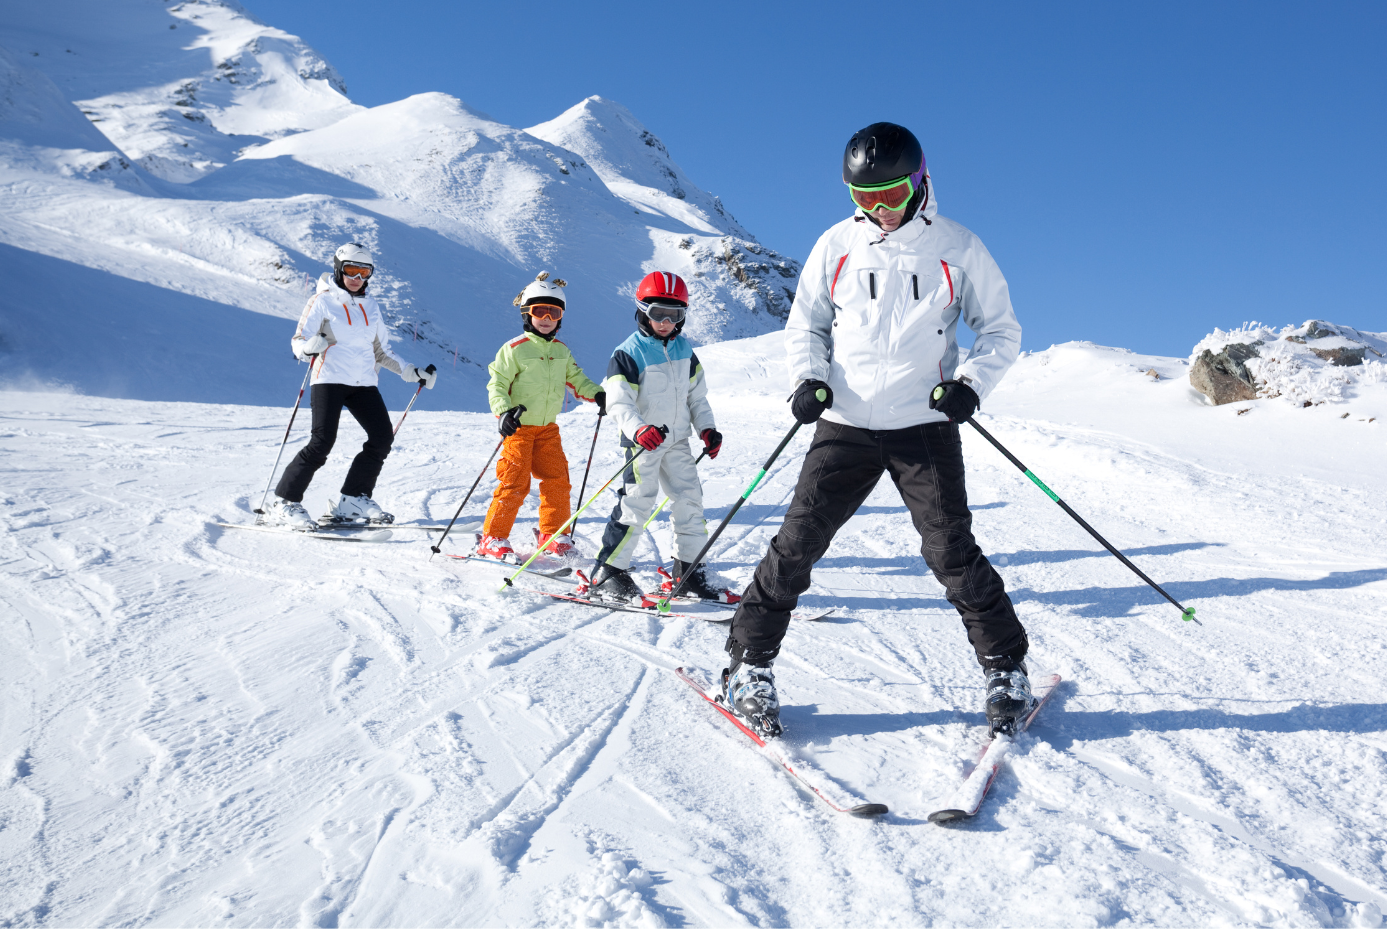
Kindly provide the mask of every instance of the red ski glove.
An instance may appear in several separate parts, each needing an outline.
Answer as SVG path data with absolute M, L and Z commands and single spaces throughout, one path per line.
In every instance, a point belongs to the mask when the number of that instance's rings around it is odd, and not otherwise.
M 700 436 L 704 443 L 707 457 L 713 459 L 717 457 L 722 443 L 722 434 L 715 429 L 704 429 Z
M 646 450 L 654 450 L 661 445 L 665 437 L 659 428 L 651 425 L 646 425 L 638 429 L 633 437 L 636 443 Z

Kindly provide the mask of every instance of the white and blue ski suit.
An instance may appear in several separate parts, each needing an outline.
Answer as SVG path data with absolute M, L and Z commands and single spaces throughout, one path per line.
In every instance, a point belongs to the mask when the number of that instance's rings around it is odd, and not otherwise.
M 629 466 L 624 473 L 618 501 L 609 520 L 596 561 L 624 570 L 629 567 L 638 534 L 653 510 L 661 487 L 670 498 L 675 537 L 675 558 L 690 563 L 705 543 L 707 532 L 703 517 L 702 490 L 687 438 L 717 427 L 708 401 L 704 371 L 688 339 L 681 334 L 665 340 L 637 331 L 614 350 L 603 386 L 607 396 L 607 412 L 617 421 Z M 667 426 L 670 431 L 659 448 L 641 453 L 633 438 L 644 425 Z

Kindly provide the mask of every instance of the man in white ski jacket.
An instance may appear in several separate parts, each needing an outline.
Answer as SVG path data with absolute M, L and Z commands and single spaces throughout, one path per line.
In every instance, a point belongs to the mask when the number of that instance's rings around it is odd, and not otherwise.
M 958 423 L 968 419 L 1018 357 L 1021 333 L 1002 274 L 979 238 L 959 224 L 939 216 L 922 150 L 912 133 L 893 123 L 876 123 L 854 134 L 844 155 L 844 177 L 858 210 L 822 235 L 805 263 L 786 329 L 785 341 L 793 384 L 792 409 L 800 423 L 819 422 L 784 522 L 744 593 L 726 645 L 732 662 L 722 678 L 729 704 L 764 736 L 779 735 L 778 701 L 771 669 L 799 595 L 809 586 L 812 567 L 886 472 L 896 485 L 922 538 L 921 554 L 960 613 L 988 682 L 985 708 L 995 731 L 1006 731 L 1031 702 L 1024 664 L 1028 641 L 1001 580 L 974 541 L 967 503 Z M 962 364 L 955 334 L 960 319 L 976 332 L 976 343 Z
M 301 504 L 315 472 L 324 465 L 335 442 L 341 412 L 346 407 L 368 436 L 348 471 L 337 500 L 332 503 L 326 518 L 336 522 L 388 523 L 394 520 L 371 497 L 383 463 L 393 444 L 393 429 L 378 387 L 378 369 L 384 366 L 410 383 L 421 382 L 432 388 L 435 378 L 432 366 L 423 371 L 399 359 L 389 347 L 389 333 L 378 303 L 366 293 L 374 267 L 372 255 L 357 243 L 348 243 L 335 252 L 333 275 L 322 275 L 315 295 L 308 301 L 290 344 L 297 357 L 314 365 L 311 398 L 312 421 L 311 439 L 288 464 L 275 489 L 276 498 L 266 510 L 265 523 L 309 530 L 318 526 Z

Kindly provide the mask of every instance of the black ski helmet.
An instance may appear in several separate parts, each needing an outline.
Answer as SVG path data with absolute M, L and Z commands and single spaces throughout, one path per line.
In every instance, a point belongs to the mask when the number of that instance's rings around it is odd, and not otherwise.
M 848 142 L 843 157 L 843 180 L 845 184 L 864 186 L 884 184 L 897 179 L 923 172 L 924 166 L 923 150 L 917 138 L 905 127 L 889 122 L 877 122 L 857 131 Z

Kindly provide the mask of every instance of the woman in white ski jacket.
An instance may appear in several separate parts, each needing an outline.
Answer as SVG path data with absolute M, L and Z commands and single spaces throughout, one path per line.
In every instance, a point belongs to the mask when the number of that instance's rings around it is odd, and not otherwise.
M 980 240 L 964 226 L 939 216 L 920 142 L 903 126 L 878 122 L 854 134 L 844 153 L 843 178 L 858 209 L 821 236 L 804 266 L 786 330 L 789 369 L 795 385 L 791 408 L 800 423 L 818 422 L 790 507 L 742 599 L 726 647 L 732 661 L 723 676 L 724 693 L 737 713 L 765 737 L 780 734 L 779 705 L 771 669 L 799 595 L 810 585 L 811 571 L 838 531 L 888 472 L 922 537 L 921 554 L 959 612 L 987 680 L 985 709 L 995 731 L 1006 731 L 1029 706 L 1030 692 L 1023 662 L 1028 642 L 1002 581 L 979 549 L 971 532 L 958 423 L 968 419 L 1018 356 L 1021 330 L 1013 312 L 1005 279 Z M 976 345 L 962 364 L 955 336 L 960 319 L 976 332 Z
M 436 376 L 403 361 L 389 348 L 389 333 L 377 302 L 365 293 L 375 265 L 369 251 L 353 242 L 336 250 L 332 278 L 324 272 L 290 343 L 296 356 L 313 364 L 311 441 L 290 461 L 275 490 L 276 498 L 266 510 L 265 522 L 309 530 L 317 525 L 301 503 L 315 472 L 324 464 L 334 444 L 342 409 L 346 407 L 367 434 L 367 439 L 348 471 L 337 500 L 330 507 L 326 517 L 331 521 L 385 523 L 393 521 L 371 498 L 378 475 L 393 443 L 391 421 L 378 388 L 378 368 L 387 368 L 409 383 L 422 382 L 432 389 Z

